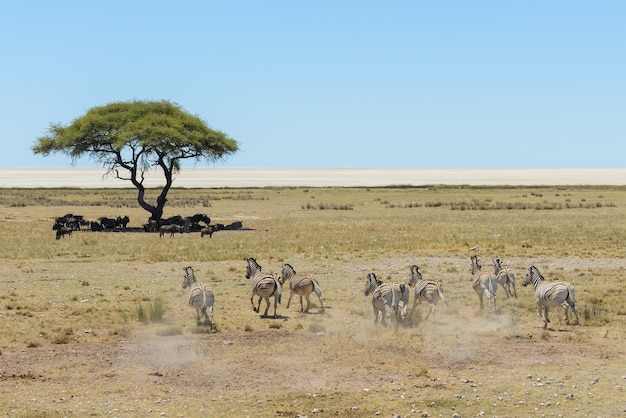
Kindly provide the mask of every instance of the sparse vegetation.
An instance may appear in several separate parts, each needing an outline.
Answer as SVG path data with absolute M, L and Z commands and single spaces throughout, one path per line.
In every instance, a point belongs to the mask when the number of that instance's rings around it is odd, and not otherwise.
M 54 217 L 73 212 L 90 219 L 127 213 L 136 228 L 146 222 L 144 210 L 133 207 L 135 190 L 0 189 L 0 233 L 12 239 L 0 241 L 0 316 L 4 326 L 0 338 L 0 389 L 12 396 L 0 399 L 0 408 L 16 416 L 103 415 L 143 416 L 148 411 L 165 415 L 258 416 L 437 416 L 620 415 L 623 382 L 626 299 L 621 283 L 626 271 L 622 248 L 626 238 L 626 188 L 618 187 L 434 187 L 343 188 L 171 189 L 165 215 L 207 213 L 215 224 L 242 220 L 245 230 L 218 232 L 209 240 L 192 233 L 159 239 L 159 234 L 76 231 L 71 238 L 57 241 L 51 228 Z M 406 281 L 410 264 L 418 264 L 424 276 L 442 281 L 449 307 L 438 305 L 435 322 L 420 320 L 425 306 L 418 306 L 412 327 L 374 327 L 370 300 L 362 295 L 366 272 L 374 271 L 386 281 Z M 280 271 L 283 262 L 315 274 L 322 288 L 326 314 L 319 314 L 314 300 L 309 314 L 300 313 L 297 299 L 286 309 L 287 287 L 276 318 L 262 318 L 250 308 L 250 284 L 245 278 L 245 257 L 255 257 L 266 271 Z M 531 289 L 519 285 L 527 267 L 535 263 L 548 280 L 567 280 L 573 283 L 583 326 L 565 326 L 559 309 L 550 309 L 551 330 L 542 331 Z M 483 267 L 489 269 L 491 257 L 500 257 L 516 272 L 519 299 L 508 299 L 498 290 L 498 315 L 481 313 L 469 280 L 469 248 L 479 244 Z M 195 311 L 187 305 L 188 291 L 181 288 L 184 265 L 194 265 L 198 280 L 210 283 L 215 291 L 217 334 L 196 323 Z M 267 366 L 251 371 L 250 363 L 261 357 Z

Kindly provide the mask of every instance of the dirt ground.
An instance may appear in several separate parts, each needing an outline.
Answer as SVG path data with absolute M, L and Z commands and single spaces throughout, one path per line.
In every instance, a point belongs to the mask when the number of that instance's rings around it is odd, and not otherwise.
M 559 312 L 553 312 L 553 331 L 541 331 L 538 317 L 522 323 L 504 314 L 490 318 L 476 315 L 476 306 L 449 310 L 439 315 L 434 323 L 411 328 L 384 329 L 331 304 L 327 313 L 333 324 L 320 331 L 313 329 L 290 330 L 281 328 L 249 331 L 222 331 L 211 334 L 191 334 L 158 336 L 151 327 L 141 328 L 122 341 L 53 345 L 2 352 L 0 356 L 0 384 L 2 411 L 6 416 L 50 416 L 85 415 L 138 416 L 156 414 L 164 416 L 454 416 L 626 416 L 626 349 L 623 345 L 624 329 L 614 326 L 572 329 L 562 323 Z M 623 260 L 599 260 L 561 259 L 552 263 L 568 269 L 612 263 L 613 267 L 626 267 Z M 518 285 L 518 292 L 530 291 Z

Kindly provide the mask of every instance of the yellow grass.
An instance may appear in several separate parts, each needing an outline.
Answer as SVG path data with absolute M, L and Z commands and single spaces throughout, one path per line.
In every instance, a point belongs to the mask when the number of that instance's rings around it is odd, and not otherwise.
M 54 240 L 53 219 L 70 212 L 91 219 L 129 215 L 131 228 L 140 228 L 149 214 L 136 206 L 134 190 L 0 189 L 0 321 L 0 391 L 0 409 L 11 416 L 102 415 L 128 416 L 163 413 L 167 416 L 387 416 L 486 415 L 491 416 L 580 415 L 615 416 L 623 413 L 625 314 L 623 244 L 626 240 L 626 188 L 598 187 L 484 187 L 176 189 L 170 193 L 166 216 L 207 213 L 215 223 L 243 222 L 243 231 L 219 231 L 211 238 L 195 233 L 160 238 L 158 233 L 77 231 L 69 238 Z M 385 281 L 406 281 L 411 264 L 418 264 L 425 278 L 442 280 L 449 307 L 439 306 L 435 324 L 419 321 L 426 308 L 419 305 L 413 326 L 385 329 L 374 325 L 370 299 L 362 296 L 366 274 L 372 270 Z M 278 319 L 262 318 L 250 309 L 250 287 L 245 278 L 245 258 L 254 256 L 266 271 L 280 272 L 283 262 L 315 275 L 322 286 L 326 314 L 319 314 L 316 296 L 309 314 L 299 313 L 299 301 L 295 296 L 288 311 L 285 306 L 289 293 L 285 287 Z M 542 331 L 531 289 L 520 286 L 527 267 L 535 264 L 548 280 L 568 280 L 575 286 L 582 327 L 565 326 L 558 310 L 551 310 L 552 330 Z M 470 283 L 469 248 L 479 244 L 484 269 L 491 268 L 491 258 L 503 258 L 517 275 L 519 300 L 506 300 L 500 288 L 497 314 L 481 313 Z M 186 305 L 187 292 L 181 288 L 184 266 L 193 265 L 199 280 L 210 283 L 215 291 L 217 334 L 196 325 L 195 311 Z

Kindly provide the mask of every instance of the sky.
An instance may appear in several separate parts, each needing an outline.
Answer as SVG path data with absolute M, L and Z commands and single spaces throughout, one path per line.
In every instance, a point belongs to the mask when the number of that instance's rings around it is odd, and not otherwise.
M 239 142 L 239 151 L 214 166 L 229 168 L 577 168 L 626 167 L 626 1 L 614 1 L 457 1 L 280 0 L 253 1 L 168 1 L 0 0 L 0 152 L 0 168 L 70 168 L 72 161 L 62 154 L 35 156 L 31 148 L 53 123 L 69 124 L 92 108 L 114 102 L 137 100 L 169 100 Z M 98 167 L 94 161 L 80 160 L 76 167 Z

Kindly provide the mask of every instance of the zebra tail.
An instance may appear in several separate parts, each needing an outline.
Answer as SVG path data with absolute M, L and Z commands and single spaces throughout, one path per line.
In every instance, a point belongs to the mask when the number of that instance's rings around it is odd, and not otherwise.
M 320 287 L 317 281 L 318 280 L 313 280 L 314 291 L 317 295 L 317 296 L 321 298 L 322 294 L 321 288 Z
M 282 287 L 278 279 L 275 279 L 276 291 L 277 292 L 276 299 L 277 304 L 281 304 L 282 292 Z
M 444 302 L 446 306 L 450 306 L 448 304 L 448 302 L 445 298 L 443 292 L 443 285 L 440 283 L 438 283 L 438 290 L 440 299 Z
M 572 286 L 568 286 L 568 294 L 567 299 L 569 304 L 572 309 L 576 309 L 575 302 L 575 292 L 573 287 Z
M 497 281 L 494 277 L 490 277 L 485 281 L 485 285 L 483 288 L 485 296 L 487 296 L 488 299 L 495 298 L 497 289 Z

